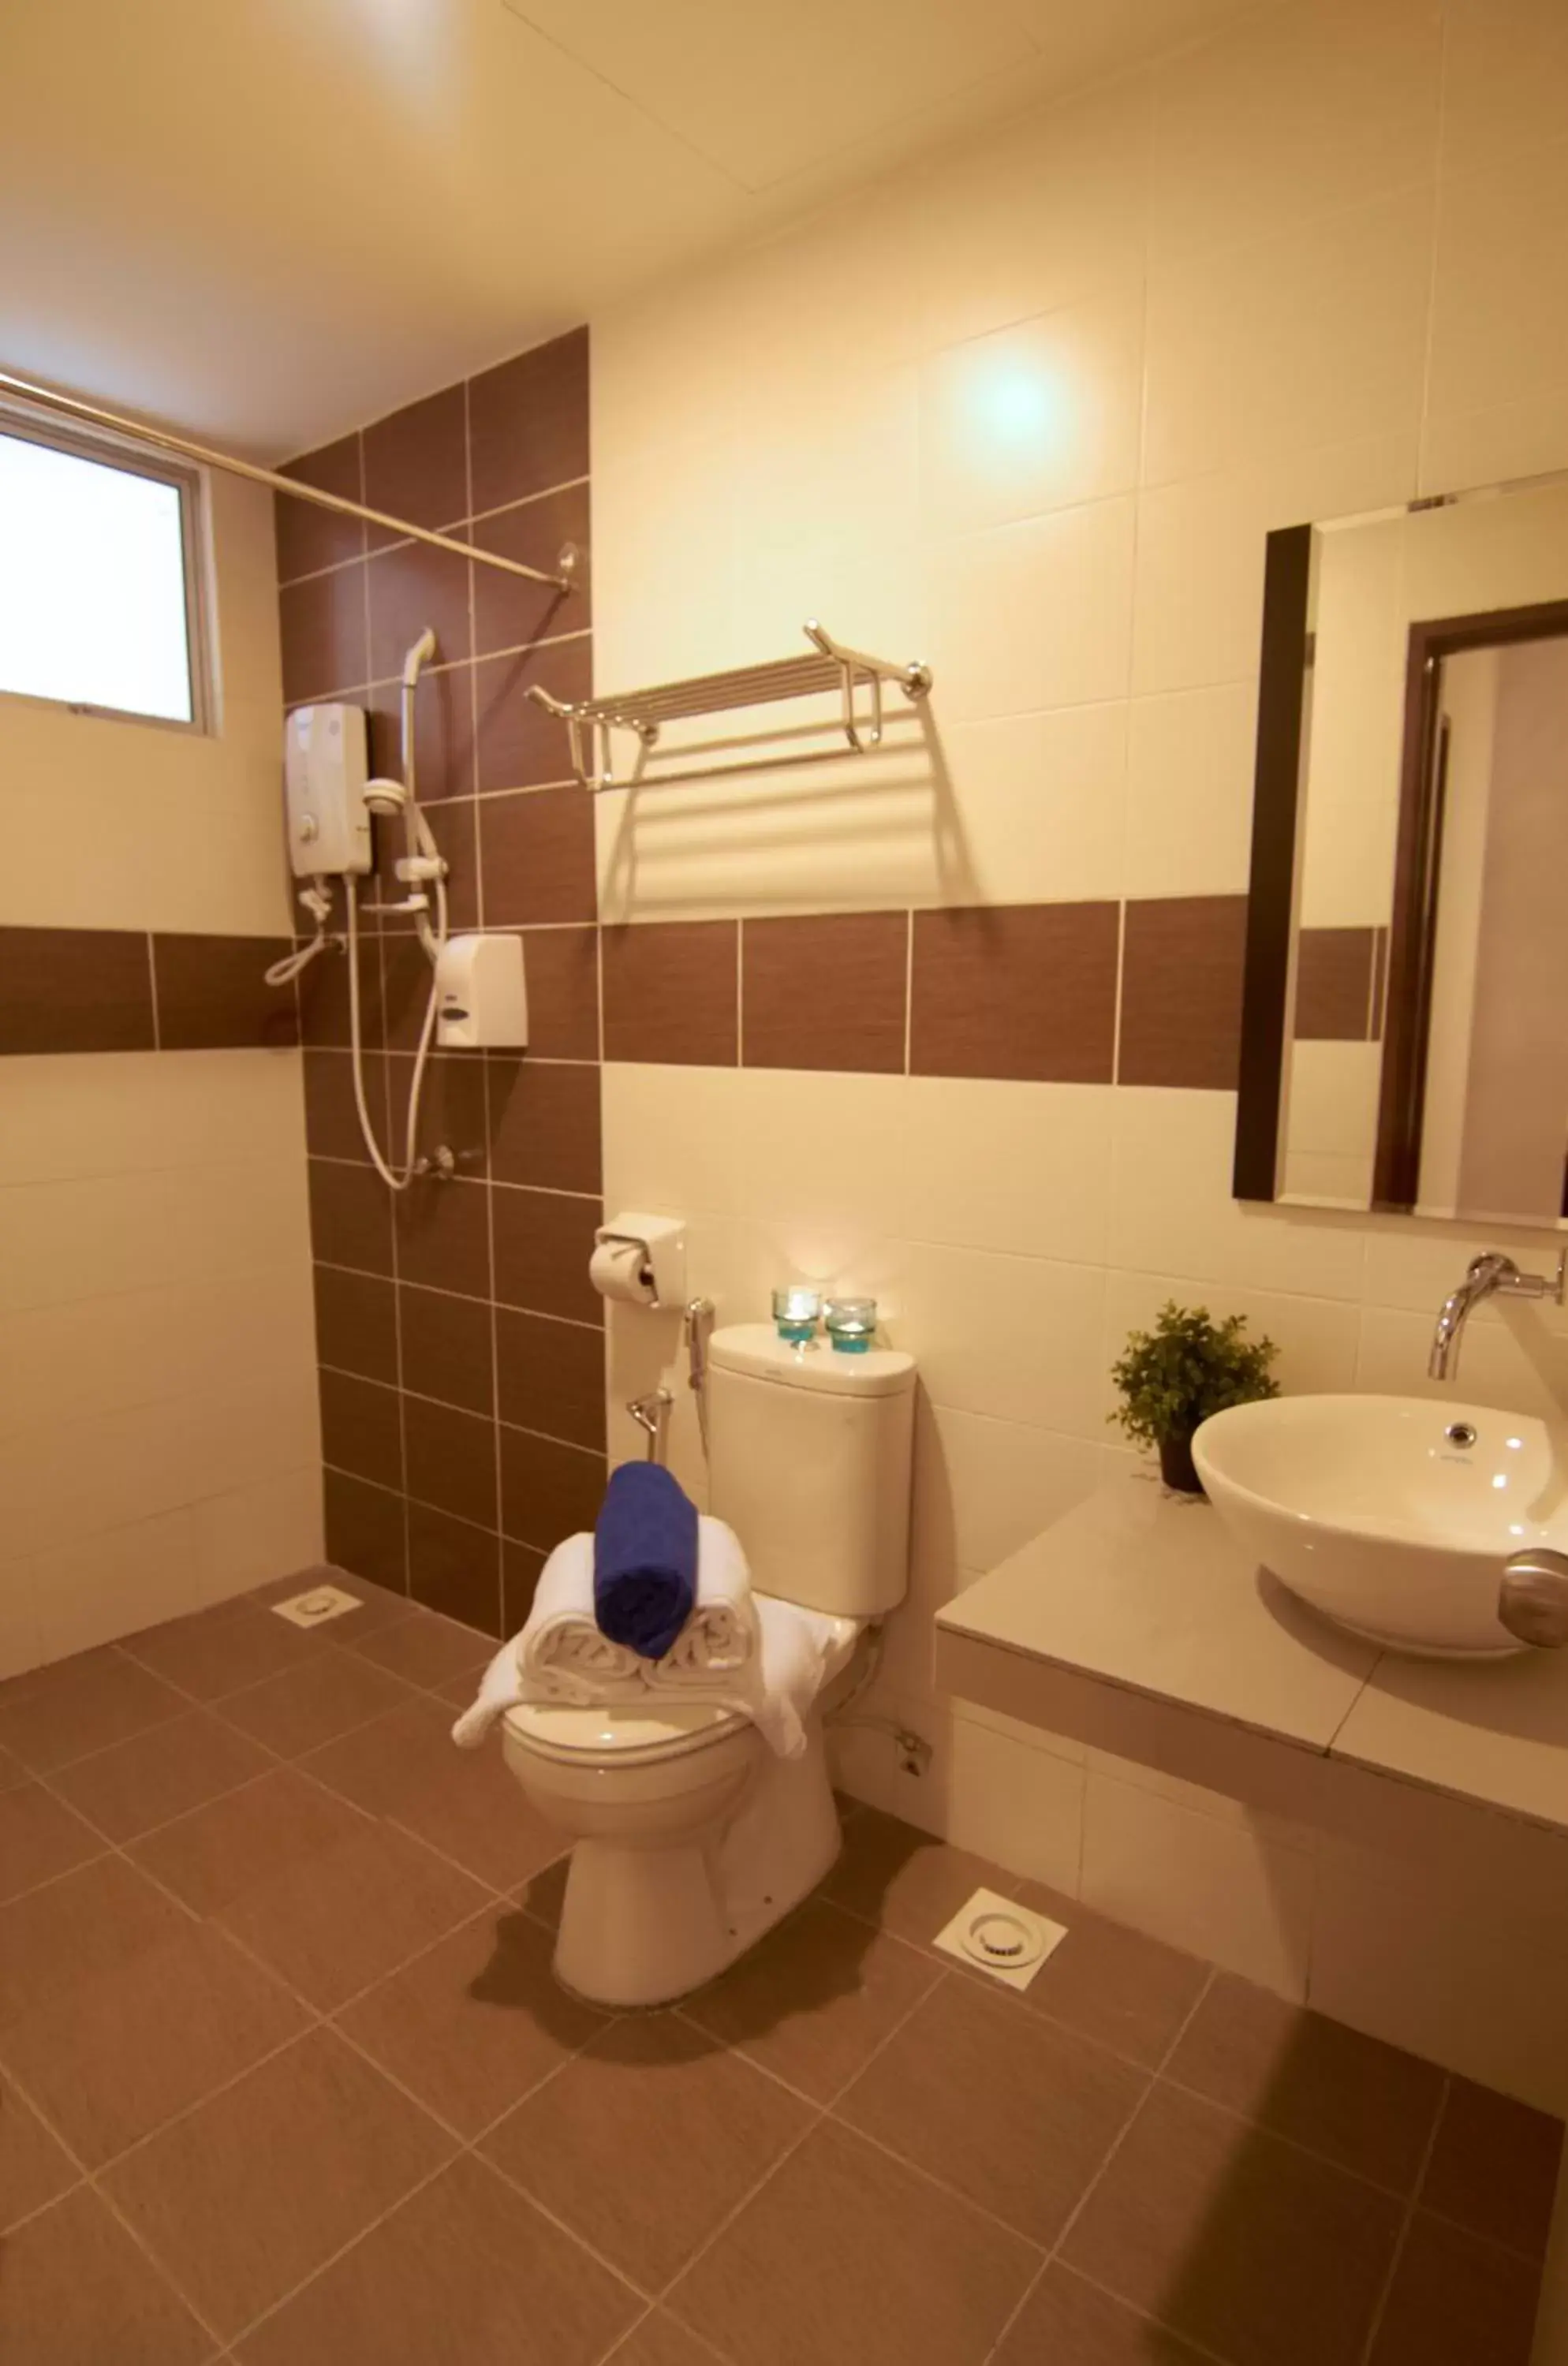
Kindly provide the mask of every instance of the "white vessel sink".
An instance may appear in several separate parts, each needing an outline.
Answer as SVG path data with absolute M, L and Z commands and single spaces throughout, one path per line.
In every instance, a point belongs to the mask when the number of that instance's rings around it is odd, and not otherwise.
M 1533 1546 L 1568 1549 L 1568 1509 L 1560 1466 L 1544 1423 L 1483 1406 L 1388 1396 L 1324 1395 L 1284 1397 L 1232 1408 L 1201 1424 L 1192 1442 L 1197 1470 L 1219 1515 L 1237 1541 L 1292 1592 L 1353 1631 L 1393 1649 L 1429 1656 L 1501 1657 L 1525 1647 L 1497 1619 L 1498 1589 L 1507 1559 Z

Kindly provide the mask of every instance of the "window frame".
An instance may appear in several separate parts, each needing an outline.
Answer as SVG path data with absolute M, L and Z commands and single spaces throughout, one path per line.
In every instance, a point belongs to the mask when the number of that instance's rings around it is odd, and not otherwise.
M 0 699 L 71 714 L 202 737 L 216 735 L 217 700 L 211 656 L 212 639 L 209 628 L 209 504 L 205 470 L 111 431 L 67 424 L 30 405 L 0 398 L 0 434 L 170 486 L 178 495 L 185 614 L 191 712 L 187 719 L 84 701 L 58 699 L 44 693 L 0 689 Z

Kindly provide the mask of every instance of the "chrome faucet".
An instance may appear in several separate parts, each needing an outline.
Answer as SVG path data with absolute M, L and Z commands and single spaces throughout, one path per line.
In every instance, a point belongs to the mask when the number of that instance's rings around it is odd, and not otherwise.
M 1532 1299 L 1551 1298 L 1559 1306 L 1564 1302 L 1565 1279 L 1568 1276 L 1568 1252 L 1561 1253 L 1554 1276 L 1523 1272 L 1510 1256 L 1497 1252 L 1484 1252 L 1472 1260 L 1460 1285 L 1445 1300 L 1437 1321 L 1428 1364 L 1428 1378 L 1442 1381 L 1457 1373 L 1461 1336 L 1472 1310 L 1482 1300 L 1495 1294 L 1508 1294 Z

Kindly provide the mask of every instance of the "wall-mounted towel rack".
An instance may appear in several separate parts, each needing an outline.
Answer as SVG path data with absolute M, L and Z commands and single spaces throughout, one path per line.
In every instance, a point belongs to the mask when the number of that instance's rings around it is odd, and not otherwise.
M 921 663 L 899 665 L 838 645 L 815 620 L 803 627 L 813 653 L 581 702 L 559 702 L 540 686 L 530 686 L 528 696 L 567 724 L 573 769 L 581 786 L 595 793 L 652 781 L 693 780 L 824 760 L 850 752 L 859 756 L 876 749 L 883 738 L 883 684 L 894 682 L 911 702 L 922 701 L 931 689 L 931 669 Z M 675 769 L 650 773 L 645 769 L 665 723 L 837 691 L 840 701 L 838 717 L 788 735 L 791 738 L 831 733 L 836 745 L 824 749 L 712 765 L 694 765 L 689 760 L 715 747 L 734 749 L 742 742 L 685 743 L 669 751 Z M 630 773 L 616 777 L 613 735 L 617 729 L 633 733 L 639 743 Z

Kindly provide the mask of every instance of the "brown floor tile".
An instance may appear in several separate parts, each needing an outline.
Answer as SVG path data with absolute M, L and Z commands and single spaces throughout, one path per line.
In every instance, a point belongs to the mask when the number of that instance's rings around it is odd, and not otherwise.
M 344 2366 L 353 2360 L 373 2360 L 376 2366 L 476 2366 L 503 2360 L 511 2366 L 593 2366 L 638 2312 L 642 2303 L 623 2284 L 473 2156 L 464 2156 L 385 2220 L 238 2348 L 242 2366 Z
M 43 1773 L 133 1736 L 182 1711 L 189 1703 L 112 1646 L 35 1672 L 0 1686 L 0 1745 L 29 1769 Z
M 978 1886 L 1011 1896 L 1019 1887 L 1014 1876 L 877 1810 L 865 1809 L 845 1831 L 843 1852 L 824 1887 L 824 1894 L 847 1909 L 918 1944 L 928 1945 Z
M 188 2366 L 211 2356 L 213 2344 L 193 2315 L 99 2199 L 85 2188 L 66 2197 L 6 2239 L 0 2289 L 0 2354 L 27 2366 Z
M 428 1689 L 459 1673 L 484 1667 L 495 1651 L 494 1639 L 427 1609 L 416 1607 L 409 1617 L 366 1639 L 363 1644 L 354 1646 L 367 1662 L 415 1686 Z
M 555 1980 L 550 1966 L 554 1942 L 550 1932 L 518 1911 L 497 1913 L 493 1908 L 471 1920 L 349 2006 L 339 2017 L 344 2030 L 395 2078 L 450 2124 L 471 2138 L 522 2098 L 604 2025 L 605 2016 L 568 1995 Z
M 1154 2068 L 1163 2058 L 1210 1977 L 1210 1966 L 1145 1934 L 1129 1930 L 1042 1886 L 1024 1881 L 1016 1890 L 1020 1902 L 1067 1926 L 1068 1932 L 1023 1994 L 1026 2004 L 1136 2061 Z
M 388 1710 L 409 1697 L 406 1685 L 355 1650 L 336 1650 L 316 1653 L 281 1673 L 225 1699 L 222 1715 L 261 1743 L 286 1758 L 299 1755 Z
M 306 2011 L 212 1924 L 184 1922 L 164 1944 L 139 1953 L 132 1961 L 46 2000 L 0 2034 L 0 2058 L 88 2168 L 97 2167 L 248 2067 L 306 2026 Z
M 821 2125 L 774 2175 L 670 2294 L 669 2307 L 741 2366 L 980 2366 L 1034 2272 L 1039 2255 L 1025 2243 L 840 2127 Z
M 714 2350 L 674 2318 L 659 2309 L 649 2315 L 613 2353 L 613 2366 L 724 2366 Z
M 1307 2012 L 1228 1974 L 1218 1976 L 1167 2067 L 1169 2078 L 1403 2195 L 1412 2192 L 1444 2090 L 1444 2075 L 1434 2066 L 1315 2013 Z
M 187 1927 L 187 1919 L 172 1900 L 121 1858 L 107 1855 L 0 1908 L 0 2030 L 43 2000 L 62 1995 L 76 1983 L 101 1976 Z
M 995 2366 L 1202 2366 L 1201 2354 L 1145 2316 L 1102 2293 L 1060 2265 L 1051 2265 L 996 2352 Z
M 140 1664 L 193 1697 L 205 1702 L 219 1699 L 304 1660 L 321 1649 L 321 1630 L 302 1630 L 256 1606 L 246 1604 L 220 1619 L 211 1620 L 204 1614 L 175 1621 L 129 1639 L 125 1648 Z
M 100 1835 L 36 1782 L 25 1782 L 0 1792 L 0 1900 L 11 1898 L 103 1853 L 104 1842 Z
M 514 1893 L 524 1911 L 551 1931 L 558 1930 L 571 1856 L 567 1853 L 547 1865 L 518 1887 Z
M 354 1836 L 364 1825 L 344 1803 L 291 1769 L 278 1768 L 132 1844 L 131 1855 L 197 1913 L 213 1914 L 261 1883 Z
M 642 2287 L 654 2292 L 669 2281 L 810 2123 L 810 2108 L 730 2051 L 668 2015 L 649 2015 L 614 2023 L 486 2138 L 481 2150 L 491 2162 Z
M 1475 2232 L 1537 2257 L 1544 2254 L 1556 2188 L 1562 2141 L 1562 2124 L 1515 2101 L 1457 2078 L 1451 2082 L 1420 2197 L 1422 2205 Z
M 722 1977 L 687 2000 L 682 2010 L 687 2018 L 823 2103 L 829 2101 L 863 2067 L 866 2057 L 941 1976 L 928 1957 L 823 1901 L 812 1899 L 746 1955 Z
M 27 1779 L 27 1770 L 20 1762 L 9 1753 L 0 1750 L 0 1791 Z
M 80 2173 L 19 2091 L 0 2079 L 0 2234 L 76 2184 Z
M 1401 2224 L 1400 2205 L 1391 2198 L 1208 2104 L 1158 2083 L 1062 2245 L 1064 2261 L 1236 2366 L 1355 2366 L 1367 2334 Z
M 1535 2264 L 1418 2211 L 1415 2215 L 1395 2274 L 1368 2366 L 1529 2366 L 1540 2279 Z
M 949 2184 L 1042 2247 L 1053 2244 L 1146 2090 L 1147 2077 L 1079 2036 L 1014 2010 L 1012 1999 L 982 1994 L 976 1985 L 956 1979 L 943 1982 L 835 2106 L 837 2115 Z
M 390 1590 L 359 1574 L 330 1563 L 297 1572 L 258 1590 L 248 1599 L 266 1606 L 310 1590 L 317 1584 L 327 1583 L 355 1597 L 359 1607 L 333 1621 L 328 1628 L 315 1630 L 335 1643 L 357 1642 L 410 1615 L 413 1606 L 405 1593 Z
M 246 1889 L 221 1910 L 224 1927 L 320 2010 L 332 2011 L 479 1910 L 486 1901 L 485 1890 L 457 1867 L 389 1824 L 355 1819 L 356 1830 L 342 1842 L 281 1868 Z
M 102 2185 L 176 2285 L 225 2337 L 231 2337 L 391 2207 L 436 2167 L 451 2144 L 435 2124 L 331 2033 L 318 2028 L 104 2172 Z
M 267 1766 L 267 1757 L 253 1741 L 205 1710 L 194 1708 L 129 1741 L 72 1764 L 50 1777 L 54 1787 L 115 1842 L 124 1842 L 251 1780 Z
M 412 1704 L 312 1754 L 307 1764 L 321 1780 L 371 1812 L 389 1816 L 483 1881 L 509 1889 L 560 1855 L 563 1836 L 536 1816 L 497 1751 L 461 1752 L 451 1742 L 452 1712 L 434 1700 Z

